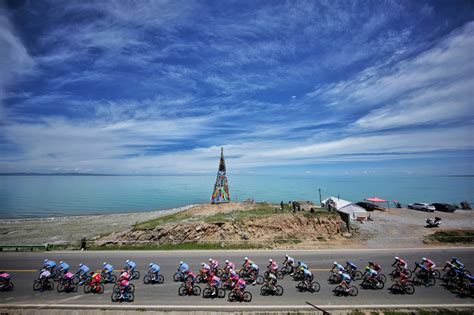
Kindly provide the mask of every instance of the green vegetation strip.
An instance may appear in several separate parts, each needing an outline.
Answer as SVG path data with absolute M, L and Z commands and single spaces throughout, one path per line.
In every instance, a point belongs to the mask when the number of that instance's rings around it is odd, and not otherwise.
M 438 231 L 432 234 L 425 237 L 425 241 L 428 242 L 436 241 L 442 243 L 455 243 L 470 244 L 474 243 L 474 230 L 453 230 L 449 231 Z
M 95 246 L 88 248 L 90 250 L 206 250 L 239 249 L 255 249 L 264 248 L 260 245 L 248 243 L 231 244 L 217 243 L 201 243 L 189 242 L 191 243 L 171 244 L 166 244 L 160 245 L 156 244 L 134 245 L 117 245 Z

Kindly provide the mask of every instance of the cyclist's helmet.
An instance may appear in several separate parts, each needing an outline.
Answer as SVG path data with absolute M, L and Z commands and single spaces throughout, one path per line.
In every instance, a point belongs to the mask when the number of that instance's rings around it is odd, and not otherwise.
M 103 262 L 103 266 L 107 265 L 107 262 Z
M 225 263 L 228 264 L 229 262 L 229 260 L 225 260 Z
M 339 271 L 338 274 L 342 275 L 344 273 L 341 271 Z
M 244 257 L 244 261 L 245 259 L 247 262 L 248 258 L 249 257 Z
M 153 263 L 150 263 L 149 266 L 152 267 L 153 265 Z
M 423 256 L 422 261 L 426 261 L 427 259 L 428 258 L 424 257 Z
M 289 257 L 286 253 L 285 257 L 288 258 Z
M 272 262 L 272 259 L 269 259 L 269 262 Z
M 368 262 L 369 265 L 372 265 L 373 263 L 370 259 Z
M 212 262 L 214 260 L 211 258 L 209 258 L 209 261 Z
M 59 264 L 63 264 L 65 262 L 61 261 L 60 260 Z
M 401 259 L 397 256 L 393 258 L 396 260 L 399 261 Z
M 81 263 L 77 266 L 82 267 L 84 265 Z
M 183 261 L 180 261 L 180 265 L 184 264 L 183 263 Z
M 126 263 L 129 263 L 131 261 L 128 259 L 127 258 Z
M 369 266 L 365 266 L 367 267 L 365 268 L 367 271 L 371 269 L 370 268 Z
M 339 263 L 335 262 L 332 264 L 336 265 Z
M 47 259 L 45 259 L 44 262 L 45 263 L 49 260 Z
M 204 266 L 206 264 L 203 262 L 202 261 L 201 266 Z

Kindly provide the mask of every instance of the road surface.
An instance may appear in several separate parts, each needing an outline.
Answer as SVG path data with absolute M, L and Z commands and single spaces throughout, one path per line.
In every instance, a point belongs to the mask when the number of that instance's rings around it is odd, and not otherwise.
M 0 252 L 0 268 L 12 274 L 15 287 L 13 292 L 1 292 L 0 308 L 25 306 L 36 307 L 67 307 L 76 308 L 80 307 L 123 308 L 195 310 L 224 310 L 234 308 L 246 310 L 310 309 L 306 302 L 328 310 L 340 307 L 388 307 L 407 306 L 432 307 L 441 305 L 474 308 L 474 304 L 472 298 L 460 298 L 443 288 L 439 280 L 434 287 L 416 287 L 415 295 L 392 295 L 388 289 L 392 284 L 389 278 L 383 290 L 365 290 L 359 287 L 359 294 L 355 297 L 335 297 L 332 291 L 335 286 L 327 283 L 330 268 L 335 260 L 345 265 L 345 260 L 352 260 L 362 269 L 369 259 L 382 265 L 385 275 L 392 270 L 391 264 L 394 256 L 400 256 L 409 262 L 412 269 L 415 261 L 420 261 L 422 257 L 428 257 L 436 262 L 440 267 L 453 256 L 463 261 L 468 269 L 474 272 L 474 248 L 437 248 L 431 249 L 328 250 L 288 251 L 277 250 L 213 251 L 136 251 L 52 252 Z M 177 294 L 179 283 L 172 282 L 172 276 L 176 269 L 180 260 L 186 261 L 195 272 L 201 263 L 212 257 L 223 263 L 227 258 L 240 266 L 244 256 L 251 257 L 264 271 L 270 257 L 282 263 L 285 254 L 292 255 L 295 259 L 305 261 L 315 274 L 315 279 L 322 285 L 319 293 L 302 293 L 297 291 L 295 282 L 289 277 L 279 281 L 285 290 L 282 297 L 260 296 L 260 286 L 247 286 L 253 297 L 252 303 L 229 303 L 226 299 L 205 299 L 201 296 L 181 297 Z M 165 279 L 164 284 L 144 285 L 142 279 L 133 281 L 136 287 L 134 303 L 113 303 L 110 298 L 113 285 L 107 284 L 105 294 L 84 294 L 81 287 L 77 293 L 59 293 L 55 290 L 46 292 L 33 292 L 32 284 L 38 274 L 38 270 L 45 258 L 68 262 L 74 270 L 81 261 L 93 269 L 99 269 L 105 260 L 118 268 L 128 259 L 134 260 L 143 275 L 151 261 L 159 263 Z M 359 286 L 360 281 L 354 283 Z

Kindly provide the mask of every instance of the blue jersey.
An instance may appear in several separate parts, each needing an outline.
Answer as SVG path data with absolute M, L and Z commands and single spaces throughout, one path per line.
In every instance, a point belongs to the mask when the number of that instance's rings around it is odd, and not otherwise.
M 112 273 L 114 270 L 113 266 L 111 264 L 107 264 L 102 268 L 108 273 Z
M 372 276 L 376 276 L 378 275 L 377 271 L 373 270 L 375 269 L 370 268 L 366 271 Z
M 299 267 L 306 269 L 308 269 L 308 268 L 307 264 L 306 264 L 302 262 L 300 262 Z
M 351 261 L 347 261 L 347 265 L 351 267 L 351 269 L 356 270 L 357 269 L 357 265 L 356 265 L 352 262 Z
M 51 260 L 49 260 L 44 263 L 44 267 L 52 269 L 51 268 L 57 267 L 56 266 L 56 262 Z
M 342 273 L 341 276 L 343 281 L 346 281 L 348 284 L 351 280 L 351 277 L 346 273 Z
M 68 271 L 70 267 L 69 264 L 68 264 L 64 262 L 63 262 L 59 264 L 59 266 L 61 270 Z
M 136 263 L 132 261 L 129 261 L 126 265 L 129 269 L 134 270 L 136 267 Z
M 82 265 L 82 266 L 78 268 L 78 272 L 80 272 L 84 274 L 87 274 L 90 270 L 90 268 L 86 265 Z
M 339 270 L 344 270 L 345 269 L 342 265 L 338 263 L 338 264 L 335 265 L 335 267 Z
M 158 273 L 160 270 L 160 266 L 156 264 L 152 264 L 150 268 L 153 272 Z
M 189 268 L 188 264 L 184 263 L 183 263 L 179 266 L 179 270 L 182 272 L 186 272 L 190 269 Z
M 304 279 L 310 279 L 312 278 L 312 274 L 311 271 L 307 270 L 309 269 L 305 269 L 303 270 L 304 274 Z

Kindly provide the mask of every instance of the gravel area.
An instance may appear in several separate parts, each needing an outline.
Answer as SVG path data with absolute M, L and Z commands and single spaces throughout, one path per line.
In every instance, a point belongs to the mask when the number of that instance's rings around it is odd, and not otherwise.
M 470 210 L 457 210 L 453 213 L 438 212 L 430 213 L 409 209 L 391 208 L 384 212 L 380 211 L 369 212 L 372 220 L 357 225 L 360 233 L 357 238 L 361 239 L 363 247 L 372 248 L 398 248 L 421 247 L 427 246 L 422 241 L 423 237 L 440 229 L 474 229 L 474 211 Z M 425 220 L 430 217 L 434 219 L 435 215 L 443 220 L 440 228 L 426 228 Z

